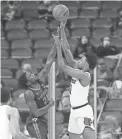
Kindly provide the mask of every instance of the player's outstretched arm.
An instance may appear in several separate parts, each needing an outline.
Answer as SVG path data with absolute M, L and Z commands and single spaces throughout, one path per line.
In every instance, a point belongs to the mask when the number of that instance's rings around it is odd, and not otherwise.
M 40 79 L 43 83 L 45 80 L 45 79 L 49 72 L 53 62 L 56 56 L 56 50 L 55 43 L 51 50 L 47 58 L 47 60 L 43 70 L 39 73 L 39 81 Z
M 87 86 L 90 82 L 90 78 L 87 73 L 86 73 L 81 70 L 73 68 L 69 66 L 65 65 L 62 55 L 61 48 L 61 43 L 58 38 L 55 38 L 56 45 L 58 58 L 58 63 L 61 70 L 72 77 L 74 77 L 81 80 L 84 86 Z
M 25 99 L 28 106 L 32 114 L 36 117 L 38 117 L 48 112 L 48 109 L 54 105 L 54 101 L 51 100 L 45 107 L 38 109 L 35 101 L 34 98 L 33 92 L 29 90 L 27 90 L 24 95 L 25 95 Z
M 76 61 L 74 59 L 72 54 L 70 50 L 70 47 L 68 43 L 64 29 L 65 27 L 65 22 L 61 22 L 60 27 L 60 32 L 62 43 L 62 48 L 65 56 L 68 63 L 71 67 L 75 67 L 76 65 Z

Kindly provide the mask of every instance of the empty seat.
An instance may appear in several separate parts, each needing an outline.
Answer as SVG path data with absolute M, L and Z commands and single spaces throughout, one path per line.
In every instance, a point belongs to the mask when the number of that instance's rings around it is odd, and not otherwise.
M 122 48 L 122 38 L 114 37 L 116 38 L 111 38 L 111 43 L 117 47 L 118 47 Z
M 27 58 L 31 58 L 32 57 L 32 53 L 31 49 L 22 48 L 20 49 L 13 49 L 11 55 L 12 58 L 16 58 L 20 59 Z
M 22 39 L 26 39 L 27 37 L 27 32 L 24 30 L 10 30 L 12 31 L 8 31 L 7 36 L 8 40 L 13 40 Z
M 51 29 L 56 29 L 60 24 L 60 22 L 56 20 L 54 20 L 49 24 L 51 25 L 49 25 Z
M 1 51 L 1 58 L 8 58 L 9 56 L 8 51 L 3 49 Z
M 36 59 L 32 58 L 34 59 L 27 59 L 22 62 L 22 65 L 26 63 L 28 63 L 32 65 L 33 67 L 38 68 L 42 68 L 43 64 L 43 63 L 42 59 Z
M 99 15 L 98 14 L 97 10 L 87 9 L 86 9 L 82 10 L 82 12 L 80 14 L 80 18 L 95 18 Z
M 90 34 L 90 32 L 88 28 L 80 28 L 78 29 L 73 29 L 72 32 L 72 37 L 74 38 L 78 38 L 84 36 L 89 36 Z
M 11 48 L 13 49 L 22 48 L 28 48 L 32 47 L 32 41 L 29 39 L 25 39 L 21 40 L 13 40 L 11 44 Z
M 24 10 L 23 13 L 24 19 L 28 18 L 32 19 L 30 18 L 38 18 L 39 16 L 39 15 L 38 11 L 34 10 Z
M 19 65 L 17 61 L 18 60 L 12 59 L 2 59 L 1 62 L 1 67 L 6 68 L 14 69 L 18 69 Z
M 3 79 L 2 79 L 5 83 L 7 87 L 8 88 L 13 89 L 17 89 L 18 85 L 18 81 L 17 80 L 12 78 L 13 79 L 8 79 L 10 78 L 6 79 L 5 78 Z
M 47 27 L 47 23 L 46 20 L 42 20 L 44 19 L 40 20 L 33 20 L 29 21 L 28 25 L 27 26 L 28 29 L 30 30 L 37 29 L 46 28 Z
M 98 39 L 94 38 L 90 38 L 90 42 L 93 46 L 98 47 L 101 43 L 102 42 Z
M 121 39 L 122 35 L 122 29 L 117 29 L 113 32 L 113 36 L 116 37 L 120 37 Z
M 42 59 L 47 58 L 48 55 L 50 51 L 50 49 L 36 49 L 35 54 L 34 52 L 34 57 L 37 58 L 41 58 Z
M 97 18 L 94 22 L 93 20 L 92 26 L 97 28 L 101 27 L 105 27 L 109 28 L 112 27 L 112 23 L 111 20 L 106 19 L 102 18 L 98 19 Z
M 49 37 L 49 31 L 45 29 L 37 29 L 39 30 L 34 30 L 29 33 L 30 38 L 33 40 L 45 39 Z
M 100 39 L 102 38 L 110 35 L 110 30 L 107 28 L 96 28 L 98 29 L 94 29 L 92 33 L 93 37 L 97 37 L 95 38 Z
M 117 61 L 109 58 L 105 58 L 105 63 L 108 68 L 113 68 L 115 66 L 116 62 Z
M 66 26 L 65 29 L 65 33 L 67 38 L 70 37 L 70 32 L 68 28 Z M 57 34 L 57 29 L 56 29 L 52 31 L 53 34 Z
M 100 16 L 100 17 L 105 18 L 115 18 L 119 15 L 117 15 L 117 11 L 115 10 L 109 9 L 105 9 L 101 11 Z
M 102 8 L 105 9 L 113 9 L 116 10 L 114 9 L 118 10 L 121 6 L 121 2 L 119 1 L 104 1 L 103 4 Z
M 69 9 L 76 10 L 80 7 L 80 3 L 77 1 L 60 1 L 60 3 L 68 7 Z
M 76 10 L 70 10 L 69 13 L 69 17 L 67 18 L 71 19 L 74 19 L 78 17 L 78 14 Z
M 4 78 L 12 78 L 12 71 L 11 73 L 10 69 L 6 68 L 1 68 L 1 77 Z
M 85 9 L 98 9 L 102 6 L 101 5 L 99 1 L 87 1 L 83 4 L 82 8 Z
M 83 28 L 88 27 L 86 28 L 90 27 L 90 21 L 87 19 L 74 19 L 76 20 L 71 20 L 71 28 L 80 28 L 85 27 Z
M 54 44 L 54 40 L 50 39 L 46 39 L 44 40 L 37 40 L 34 45 L 34 48 L 52 48 L 52 47 Z
M 70 48 L 72 52 L 72 54 L 75 50 L 77 46 L 77 40 L 75 39 L 68 39 L 68 42 L 70 46 Z
M 35 1 L 22 1 L 21 6 L 22 9 L 25 10 L 37 10 L 39 6 L 39 4 Z
M 3 40 L 2 38 L 1 43 L 1 48 L 4 49 L 9 49 L 9 44 L 7 40 Z
M 6 30 L 17 29 L 24 29 L 25 28 L 25 24 L 24 20 L 10 20 L 12 21 L 8 21 L 6 24 L 5 28 Z

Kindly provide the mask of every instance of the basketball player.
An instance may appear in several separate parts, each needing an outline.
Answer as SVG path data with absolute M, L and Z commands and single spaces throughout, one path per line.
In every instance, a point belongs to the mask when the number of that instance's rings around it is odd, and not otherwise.
M 44 115 L 48 112 L 49 108 L 50 108 L 54 105 L 54 101 L 52 100 L 49 101 L 48 98 L 47 94 L 48 90 L 45 84 L 45 79 L 48 74 L 52 64 L 55 58 L 56 54 L 56 48 L 55 44 L 52 48 L 52 49 L 47 58 L 47 61 L 45 65 L 43 70 L 37 75 L 34 74 L 31 68 L 31 66 L 22 66 L 27 68 L 25 69 L 23 69 L 23 74 L 20 76 L 19 80 L 19 84 L 21 84 L 26 90 L 24 96 L 27 104 L 30 110 L 30 115 L 27 119 L 27 124 L 26 126 L 29 133 L 32 137 L 36 137 L 38 139 L 47 139 L 47 120 L 45 120 Z
M 2 87 L 1 90 L 1 99 L 0 114 L 0 139 L 29 139 L 29 138 L 25 136 L 21 131 L 20 133 L 19 120 L 19 113 L 17 109 L 13 107 L 10 106 L 12 98 L 11 100 L 10 92 L 7 89 Z
M 74 60 L 72 55 L 69 49 L 69 47 L 68 43 L 66 39 L 66 36 L 64 31 L 65 23 L 61 23 L 60 27 L 61 39 L 60 41 L 59 38 L 55 37 L 56 46 L 57 46 L 58 63 L 61 70 L 67 74 L 72 77 L 71 88 L 70 100 L 71 106 L 71 110 L 69 122 L 69 126 L 68 128 L 70 139 L 80 139 L 82 135 L 84 139 L 95 139 L 94 128 L 93 124 L 93 120 L 94 120 L 92 107 L 88 104 L 88 97 L 90 81 L 91 80 L 90 73 L 89 73 L 91 68 L 92 71 L 96 65 L 96 55 L 92 53 L 88 53 L 84 55 L 83 55 L 81 59 L 77 61 Z M 62 48 L 69 65 L 69 66 L 65 64 L 62 55 Z

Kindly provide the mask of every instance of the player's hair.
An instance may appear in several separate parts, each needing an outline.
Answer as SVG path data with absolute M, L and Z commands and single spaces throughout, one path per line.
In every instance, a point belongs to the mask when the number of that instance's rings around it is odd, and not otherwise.
M 26 73 L 21 73 L 23 74 L 19 77 L 18 81 L 19 85 L 19 88 L 27 89 L 28 87 L 27 82 L 28 82 L 26 77 Z
M 10 100 L 11 96 L 11 92 L 6 88 L 2 87 L 1 90 L 1 103 L 6 103 Z
M 92 70 L 96 67 L 97 63 L 97 55 L 95 53 L 91 52 L 87 52 L 85 55 L 88 63 L 89 64 L 89 68 Z

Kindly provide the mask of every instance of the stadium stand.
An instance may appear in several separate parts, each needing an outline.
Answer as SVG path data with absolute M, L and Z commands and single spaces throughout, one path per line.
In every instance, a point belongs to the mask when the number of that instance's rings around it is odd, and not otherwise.
M 34 1 L 22 1 L 19 8 L 17 10 L 15 15 L 12 20 L 6 20 L 3 15 L 7 16 L 7 12 L 2 10 L 3 14 L 2 13 L 1 36 L 1 76 L 2 80 L 8 88 L 13 89 L 12 94 L 14 101 L 13 106 L 16 106 L 20 111 L 21 118 L 25 121 L 29 113 L 29 111 L 24 99 L 23 95 L 25 90 L 18 88 L 18 78 L 21 74 L 21 66 L 25 63 L 30 63 L 34 67 L 36 72 L 42 68 L 44 63 L 43 61 L 47 56 L 53 44 L 51 33 L 55 32 L 56 28 L 60 23 L 52 18 L 52 14 L 49 10 L 49 6 L 45 6 L 42 1 L 42 3 L 38 3 Z M 73 2 L 65 1 L 59 1 L 57 2 L 66 5 L 70 10 L 70 14 L 67 25 L 66 32 L 68 39 L 69 44 L 71 48 L 72 53 L 74 53 L 78 45 L 79 40 L 78 39 L 83 36 L 88 36 L 90 44 L 97 48 L 101 45 L 103 37 L 109 36 L 111 39 L 111 44 L 122 50 L 122 29 L 114 25 L 119 21 L 115 19 L 120 18 L 119 12 L 122 6 L 122 1 L 79 1 L 71 1 Z M 116 117 L 118 124 L 119 122 L 120 129 L 118 133 L 116 129 L 119 127 L 111 131 L 113 138 L 108 139 L 121 139 L 122 123 L 122 89 L 120 89 L 120 94 L 116 91 L 108 91 L 108 88 L 113 89 L 113 82 L 117 80 L 113 77 L 113 81 L 105 82 L 104 81 L 99 82 L 98 86 L 104 86 L 104 88 L 100 89 L 100 92 L 97 92 L 98 97 L 97 99 L 99 103 L 98 106 L 98 135 L 101 133 L 102 129 L 101 129 L 107 116 L 111 116 Z M 56 109 L 56 139 L 61 138 L 64 131 L 65 127 L 67 127 L 69 112 L 64 112 L 63 106 L 69 102 L 67 101 L 61 101 L 63 97 L 63 93 L 67 90 L 67 86 L 69 85 L 68 79 L 63 76 L 57 76 L 58 80 L 56 89 L 57 108 Z M 114 70 L 117 64 L 117 58 L 113 59 L 106 57 L 105 60 L 105 64 L 108 69 L 113 69 L 112 72 L 114 74 Z M 119 70 L 118 76 L 120 81 L 122 81 L 122 59 L 119 65 L 118 71 Z M 93 94 L 91 92 L 90 102 L 93 107 Z M 62 110 L 58 110 L 60 103 Z M 106 90 L 105 86 L 109 86 Z M 105 93 L 102 93 L 104 89 Z M 105 139 L 101 137 L 100 139 Z

